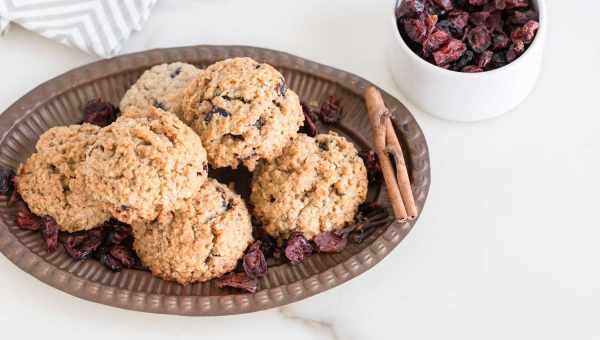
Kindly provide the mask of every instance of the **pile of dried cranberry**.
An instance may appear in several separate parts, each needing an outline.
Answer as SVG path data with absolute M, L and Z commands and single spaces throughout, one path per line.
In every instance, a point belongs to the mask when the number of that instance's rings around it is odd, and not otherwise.
M 325 232 L 318 235 L 311 241 L 307 240 L 302 233 L 293 232 L 285 242 L 278 244 L 275 239 L 266 234 L 261 226 L 255 226 L 255 243 L 248 248 L 236 271 L 225 275 L 215 281 L 219 288 L 229 287 L 243 290 L 253 293 L 258 289 L 259 279 L 267 274 L 268 266 L 277 265 L 288 262 L 294 265 L 304 262 L 308 257 L 317 252 L 322 253 L 338 253 L 344 250 L 349 242 L 360 243 L 370 236 L 380 227 L 387 225 L 391 221 L 388 210 L 376 204 L 367 203 L 360 206 L 356 223 L 334 232 Z
M 519 57 L 526 50 L 533 40 L 539 27 L 538 14 L 531 6 L 530 0 L 403 0 L 396 10 L 398 28 L 407 45 L 417 54 L 431 63 L 446 69 L 462 72 L 481 72 L 495 69 L 507 65 Z
M 22 229 L 40 232 L 45 242 L 48 253 L 52 253 L 58 249 L 58 245 L 62 244 L 65 251 L 70 257 L 77 261 L 86 260 L 92 258 L 96 259 L 110 270 L 117 271 L 127 268 L 141 270 L 145 269 L 132 247 L 133 241 L 131 227 L 115 220 L 111 220 L 94 229 L 72 233 L 60 232 L 59 227 L 54 219 L 48 216 L 40 217 L 33 214 L 26 206 L 18 212 L 16 222 L 17 226 Z
M 301 103 L 304 116 L 304 124 L 299 131 L 313 137 L 319 133 L 316 122 L 319 120 L 325 124 L 330 125 L 338 123 L 343 116 L 344 115 L 340 100 L 332 95 L 322 102 L 320 108 L 314 110 L 307 104 L 303 102 Z
M 124 268 L 146 270 L 132 248 L 133 241 L 131 227 L 115 220 L 111 220 L 96 228 L 90 230 L 73 233 L 60 232 L 58 224 L 51 216 L 36 216 L 25 205 L 17 212 L 16 225 L 21 229 L 39 232 L 45 242 L 48 253 L 54 253 L 61 243 L 67 255 L 78 261 L 94 258 L 113 271 L 119 271 Z M 118 108 L 99 97 L 86 103 L 82 110 L 84 114 L 83 122 L 101 126 L 106 126 L 113 122 L 119 114 Z M 0 195 L 8 201 L 7 205 L 11 205 L 20 199 L 16 189 L 15 174 L 13 170 L 0 168 Z

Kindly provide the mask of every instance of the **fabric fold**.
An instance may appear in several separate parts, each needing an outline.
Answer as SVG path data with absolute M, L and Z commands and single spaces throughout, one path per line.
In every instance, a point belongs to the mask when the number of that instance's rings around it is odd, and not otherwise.
M 112 57 L 120 52 L 124 44 L 134 31 L 141 30 L 157 0 L 0 0 L 0 33 L 6 32 L 10 23 L 15 23 L 29 30 L 68 46 L 74 47 L 105 58 Z

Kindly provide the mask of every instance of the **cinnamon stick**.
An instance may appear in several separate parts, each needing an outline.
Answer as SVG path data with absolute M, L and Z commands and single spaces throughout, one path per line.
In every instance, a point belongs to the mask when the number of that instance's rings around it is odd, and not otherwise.
M 369 114 L 369 118 L 374 132 L 376 152 L 378 156 L 392 205 L 397 219 L 404 220 L 411 220 L 416 218 L 418 211 L 414 199 L 406 165 L 403 152 L 394 128 L 391 121 L 389 111 L 386 107 L 380 92 L 374 87 L 370 86 L 365 92 L 364 96 Z M 388 156 L 390 153 L 394 159 L 396 167 L 396 174 L 394 177 L 394 172 L 392 164 Z M 393 207 L 396 205 L 401 205 L 402 209 Z M 383 134 L 383 148 L 381 139 Z
M 373 87 L 368 87 L 364 94 L 368 115 L 369 121 L 373 131 L 375 151 L 378 157 L 382 172 L 396 220 L 400 222 L 405 222 L 408 218 L 407 212 L 405 208 L 392 165 L 386 150 L 386 120 L 389 113 L 384 104 L 382 99 L 377 90 Z
M 388 149 L 394 158 L 396 167 L 396 177 L 401 195 L 408 215 L 408 219 L 412 220 L 416 218 L 418 214 L 407 169 L 403 152 L 389 115 L 386 121 L 386 140 Z

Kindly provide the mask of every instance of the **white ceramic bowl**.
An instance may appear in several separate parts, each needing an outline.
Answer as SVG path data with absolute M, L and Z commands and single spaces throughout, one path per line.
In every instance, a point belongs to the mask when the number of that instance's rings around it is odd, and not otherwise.
M 534 7 L 538 10 L 540 26 L 534 40 L 528 48 L 518 59 L 503 67 L 490 71 L 478 73 L 465 73 L 450 71 L 431 64 L 414 53 L 407 45 L 398 31 L 395 14 L 395 2 L 390 8 L 389 14 L 390 30 L 389 63 L 395 82 L 406 97 L 422 110 L 443 119 L 455 121 L 477 121 L 491 118 L 510 111 L 519 105 L 533 90 L 540 72 L 547 27 L 546 7 L 545 0 L 531 0 Z

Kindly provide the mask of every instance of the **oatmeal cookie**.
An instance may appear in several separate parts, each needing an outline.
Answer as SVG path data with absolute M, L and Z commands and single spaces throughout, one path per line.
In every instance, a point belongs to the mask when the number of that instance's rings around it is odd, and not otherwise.
M 195 194 L 206 180 L 208 168 L 205 151 L 198 136 L 174 115 L 159 109 L 151 108 L 142 114 L 131 110 L 125 113 L 113 123 L 100 131 L 95 143 L 88 148 L 87 156 L 82 168 L 86 184 L 93 197 L 104 204 L 114 217 L 125 223 L 131 223 L 137 220 L 148 221 L 155 219 L 161 211 L 174 209 L 178 202 Z
M 260 221 L 267 232 L 274 237 L 284 239 L 288 237 L 290 233 L 295 231 L 303 233 L 308 240 L 320 233 L 340 229 L 348 223 L 353 221 L 359 205 L 365 201 L 368 188 L 367 174 L 363 161 L 358 155 L 354 145 L 343 137 L 333 133 L 318 135 L 314 138 L 301 134 L 285 149 L 283 154 L 272 162 L 259 164 L 254 174 L 252 182 L 251 202 L 254 206 L 253 214 Z
M 283 149 L 296 134 L 304 119 L 298 96 L 287 88 L 284 78 L 276 69 L 267 64 L 261 64 L 249 58 L 235 58 L 218 62 L 210 66 L 190 83 L 183 96 L 181 118 L 200 135 L 207 151 L 210 164 L 216 168 L 230 166 L 234 168 L 243 163 L 251 172 L 255 167 L 259 159 L 271 160 L 281 154 Z
M 69 232 L 91 229 L 108 220 L 111 216 L 100 203 L 91 198 L 79 172 L 80 167 L 85 157 L 86 148 L 93 143 L 99 130 L 98 126 L 87 124 L 52 128 L 43 134 L 36 145 L 36 152 L 24 163 L 20 165 L 17 175 L 17 190 L 32 212 L 40 216 L 50 216 L 55 219 L 61 230 Z
M 252 227 L 249 214 L 243 201 L 240 197 L 225 186 L 210 178 L 193 197 L 186 200 L 184 205 L 175 211 L 163 212 L 153 222 L 133 224 L 134 248 L 142 261 L 156 276 L 183 284 L 206 281 L 218 277 L 234 269 L 238 260 L 242 257 L 247 246 L 252 243 Z
M 146 71 L 142 75 L 125 94 L 120 103 L 120 108 L 122 112 L 130 110 L 146 110 L 151 106 L 178 114 L 180 110 L 181 102 L 181 93 L 193 78 L 202 71 L 192 65 L 180 62 L 157 65 Z

